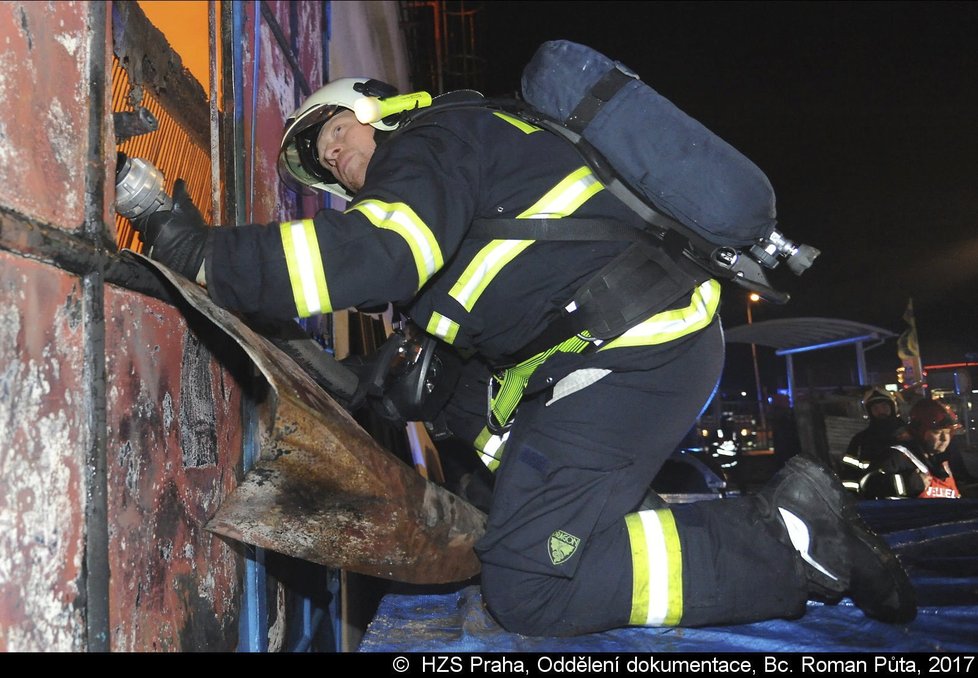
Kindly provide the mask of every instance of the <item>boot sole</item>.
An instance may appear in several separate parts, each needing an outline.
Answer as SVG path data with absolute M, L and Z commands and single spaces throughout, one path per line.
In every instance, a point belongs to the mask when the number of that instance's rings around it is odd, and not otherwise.
M 864 562 L 868 560 L 875 565 L 872 576 L 854 570 L 849 594 L 855 604 L 869 617 L 890 623 L 908 623 L 915 618 L 917 609 L 915 592 L 907 572 L 884 540 L 873 532 L 864 522 L 856 509 L 855 502 L 834 473 L 820 464 L 805 458 L 795 456 L 787 464 L 815 484 L 829 505 L 836 507 L 836 513 L 848 527 L 850 533 L 862 547 L 863 553 L 854 554 L 854 558 Z M 880 599 L 880 592 L 888 593 L 884 599 Z M 866 591 L 875 585 L 879 591 Z M 882 586 L 880 581 L 888 581 L 888 585 Z

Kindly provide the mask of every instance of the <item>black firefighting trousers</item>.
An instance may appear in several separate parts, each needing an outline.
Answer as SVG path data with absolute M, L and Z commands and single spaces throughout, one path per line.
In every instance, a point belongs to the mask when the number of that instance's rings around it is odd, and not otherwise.
M 624 515 L 637 511 L 656 473 L 688 432 L 717 385 L 723 362 L 723 342 L 719 319 L 709 327 L 689 337 L 661 345 L 615 349 L 581 355 L 557 354 L 536 370 L 515 418 L 496 478 L 487 532 L 476 548 L 483 565 L 481 581 L 484 599 L 496 619 L 508 630 L 529 635 L 572 635 L 628 625 L 633 601 L 632 551 Z M 734 498 L 670 506 L 678 534 L 682 564 L 682 626 L 697 626 L 802 615 L 806 599 L 803 573 L 793 550 L 779 541 L 771 527 L 757 521 L 751 498 Z M 572 373 L 587 379 L 604 375 L 580 390 L 558 398 L 553 386 Z

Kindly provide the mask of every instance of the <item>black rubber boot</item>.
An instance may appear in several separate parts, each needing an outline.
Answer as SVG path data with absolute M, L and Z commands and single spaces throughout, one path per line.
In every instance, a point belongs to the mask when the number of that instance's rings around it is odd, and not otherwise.
M 757 494 L 758 508 L 767 521 L 777 521 L 784 530 L 783 539 L 794 546 L 803 562 L 811 594 L 829 602 L 836 602 L 846 593 L 867 616 L 889 623 L 908 623 L 916 617 L 916 596 L 907 573 L 885 542 L 868 528 L 858 515 L 853 500 L 833 472 L 812 460 L 797 455 Z

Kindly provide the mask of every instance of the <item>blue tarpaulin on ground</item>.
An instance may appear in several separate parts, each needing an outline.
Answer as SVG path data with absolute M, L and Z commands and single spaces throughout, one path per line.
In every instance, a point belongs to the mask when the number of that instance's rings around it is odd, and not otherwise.
M 796 620 L 774 620 L 750 624 L 703 628 L 627 628 L 569 638 L 541 638 L 509 633 L 502 629 L 485 610 L 477 583 L 442 589 L 405 589 L 386 595 L 360 646 L 361 651 L 390 652 L 919 652 L 972 652 L 978 649 L 978 500 L 906 500 L 860 502 L 860 511 L 867 522 L 883 536 L 904 562 L 917 590 L 919 609 L 917 618 L 909 625 L 891 625 L 869 619 L 847 599 L 836 605 L 809 604 L 806 616 Z

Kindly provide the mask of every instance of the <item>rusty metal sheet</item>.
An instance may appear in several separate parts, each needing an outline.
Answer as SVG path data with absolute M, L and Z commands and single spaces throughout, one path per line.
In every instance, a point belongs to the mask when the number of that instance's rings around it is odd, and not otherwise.
M 0 251 L 0 651 L 78 651 L 86 648 L 83 591 L 86 488 L 85 459 L 90 442 L 87 418 L 92 408 L 85 383 L 83 306 L 80 279 L 52 267 Z
M 79 230 L 85 215 L 85 177 L 88 152 L 89 105 L 92 94 L 89 78 L 90 43 L 87 22 L 91 3 L 81 2 L 1 2 L 0 7 L 0 33 L 5 39 L 0 42 L 0 97 L 0 203 L 39 221 L 51 223 L 68 230 Z
M 317 199 L 305 198 L 300 206 L 292 192 L 287 192 L 282 188 L 277 168 L 277 161 L 283 122 L 306 97 L 300 92 L 296 94 L 295 79 L 290 65 L 269 24 L 259 13 L 260 30 L 258 52 L 259 64 L 257 96 L 255 146 L 249 160 L 254 159 L 254 173 L 249 175 L 254 187 L 254 204 L 250 206 L 251 221 L 259 223 L 288 220 L 314 214 Z M 322 25 L 322 3 L 269 2 L 267 6 L 285 33 L 290 34 L 290 11 L 296 13 L 297 51 L 296 58 L 311 89 L 323 86 L 322 61 L 322 34 L 317 28 Z M 254 31 L 249 27 L 242 69 L 246 75 L 243 94 L 249 119 L 254 93 L 252 80 L 254 52 Z M 254 6 L 250 2 L 245 9 L 248 27 L 252 26 Z
M 321 564 L 370 575 L 414 583 L 438 583 L 464 580 L 478 573 L 479 563 L 472 548 L 485 529 L 485 515 L 447 490 L 429 482 L 372 440 L 366 432 L 304 373 L 271 344 L 226 311 L 215 306 L 200 287 L 145 259 L 147 264 L 157 267 L 189 302 L 242 346 L 270 383 L 271 391 L 261 408 L 260 427 L 261 458 L 220 509 L 207 528 L 228 537 Z
M 241 461 L 242 435 L 240 391 L 232 373 L 213 356 L 243 353 L 205 322 L 190 323 L 173 306 L 122 288 L 105 287 L 107 435 L 107 489 L 110 584 L 110 647 L 116 651 L 194 650 L 233 650 L 236 645 L 239 610 L 241 559 L 229 544 L 204 528 L 235 485 Z

